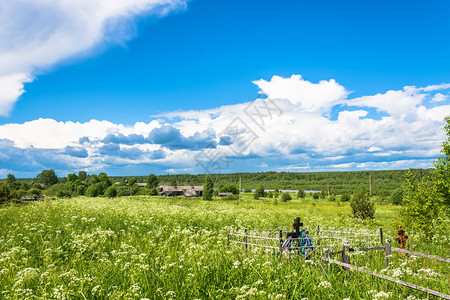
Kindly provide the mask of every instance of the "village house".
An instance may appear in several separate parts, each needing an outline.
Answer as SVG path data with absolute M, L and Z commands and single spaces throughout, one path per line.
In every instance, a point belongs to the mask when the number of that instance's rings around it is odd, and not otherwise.
M 203 186 L 178 186 L 166 185 L 162 185 L 158 187 L 159 193 L 159 195 L 166 196 L 175 196 L 194 197 L 201 197 L 202 195 L 203 190 Z

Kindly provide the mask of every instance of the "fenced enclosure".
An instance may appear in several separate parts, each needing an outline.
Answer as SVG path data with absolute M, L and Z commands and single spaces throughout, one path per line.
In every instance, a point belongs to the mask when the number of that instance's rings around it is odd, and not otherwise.
M 394 247 L 389 239 L 384 240 L 382 227 L 377 231 L 362 230 L 356 231 L 348 229 L 337 230 L 333 228 L 305 227 L 300 231 L 303 226 L 298 217 L 293 223 L 294 231 L 290 232 L 286 229 L 259 232 L 255 230 L 248 230 L 246 227 L 237 232 L 229 232 L 228 239 L 228 245 L 240 246 L 245 250 L 270 252 L 276 255 L 284 255 L 312 261 L 321 266 L 323 271 L 331 272 L 333 265 L 343 268 L 349 272 L 354 271 L 367 274 L 397 284 L 424 292 L 431 295 L 450 300 L 450 259 Z

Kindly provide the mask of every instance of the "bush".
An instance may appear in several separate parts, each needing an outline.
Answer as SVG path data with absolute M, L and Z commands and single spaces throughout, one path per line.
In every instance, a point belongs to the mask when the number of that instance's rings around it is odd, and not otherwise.
M 334 195 L 330 195 L 328 200 L 332 202 L 336 201 L 336 197 Z
M 316 193 L 316 192 L 312 194 L 313 199 L 319 199 L 320 194 L 319 196 L 320 193 Z
M 368 198 L 367 192 L 363 190 L 360 190 L 354 194 L 350 202 L 350 206 L 351 206 L 354 217 L 361 219 L 372 219 L 374 218 L 375 210 L 374 205 Z
M 27 194 L 31 196 L 40 196 L 42 193 L 43 192 L 39 189 L 35 188 L 31 188 L 31 189 L 27 191 Z
M 57 197 L 60 198 L 69 198 L 71 197 L 71 193 L 64 190 L 59 190 L 56 194 Z
M 113 186 L 111 186 L 107 188 L 104 195 L 107 197 L 112 198 L 116 197 L 117 195 L 117 191 L 115 187 Z
M 299 190 L 297 194 L 298 199 L 304 199 L 306 196 L 306 192 L 305 194 L 304 190 Z
M 158 190 L 155 188 L 151 188 L 149 191 L 149 195 L 152 196 L 158 195 Z
M 347 193 L 343 193 L 341 196 L 340 201 L 345 202 L 346 202 L 350 201 L 351 198 L 349 194 Z
M 282 193 L 281 196 L 281 198 L 282 202 L 286 202 L 290 200 L 292 200 L 292 198 L 290 194 L 291 193 L 284 192 L 286 193 Z
M 221 197 L 222 200 L 237 200 L 239 199 L 239 195 L 231 195 L 227 196 Z
M 117 192 L 117 196 L 129 196 L 129 188 L 126 186 L 120 186 L 116 188 Z

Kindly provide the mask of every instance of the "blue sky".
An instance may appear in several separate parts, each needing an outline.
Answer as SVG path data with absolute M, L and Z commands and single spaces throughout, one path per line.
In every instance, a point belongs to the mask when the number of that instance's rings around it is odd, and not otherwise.
M 205 157 L 205 150 L 224 154 L 231 161 L 217 171 L 303 171 L 389 169 L 430 166 L 444 138 L 441 130 L 443 117 L 449 114 L 450 42 L 446 37 L 450 31 L 450 3 L 446 1 L 384 1 L 372 2 L 350 1 L 233 1 L 133 0 L 128 2 L 99 0 L 65 4 L 55 1 L 28 1 L 16 5 L 0 0 L 0 94 L 0 177 L 12 173 L 22 176 L 34 176 L 43 169 L 54 168 L 59 175 L 83 169 L 92 172 L 105 171 L 112 175 L 144 175 L 148 173 L 202 173 L 206 171 L 194 158 Z M 241 115 L 244 108 L 258 96 L 280 109 L 278 115 L 266 120 L 264 126 L 252 125 L 248 114 Z M 226 127 L 239 117 L 245 121 L 248 137 L 253 132 L 257 139 L 237 154 L 228 153 L 235 141 L 227 142 Z

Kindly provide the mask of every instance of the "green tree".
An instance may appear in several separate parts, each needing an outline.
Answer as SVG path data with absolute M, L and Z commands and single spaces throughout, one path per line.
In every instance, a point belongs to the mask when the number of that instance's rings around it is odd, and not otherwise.
M 304 199 L 306 196 L 306 194 L 304 190 L 299 190 L 297 194 L 298 199 Z
M 79 171 L 78 175 L 78 179 L 81 181 L 84 181 L 87 177 L 87 173 L 84 171 Z
M 404 209 L 401 215 L 406 226 L 426 233 L 426 236 L 430 238 L 434 235 L 435 231 L 433 220 L 437 218 L 441 209 L 441 205 L 442 203 L 431 177 L 424 177 L 421 183 L 416 180 L 416 176 L 410 170 L 404 175 L 407 183 L 404 187 L 403 194 L 403 199 Z
M 203 187 L 203 199 L 206 200 L 212 200 L 213 192 L 213 182 L 211 177 L 208 173 L 205 178 L 205 181 Z
M 12 174 L 8 174 L 5 180 L 7 184 L 12 184 L 16 182 L 15 176 Z
M 133 191 L 132 189 L 136 182 L 137 182 L 137 178 L 135 177 L 133 177 L 128 180 L 129 191 L 129 195 L 131 196 L 133 195 Z
M 54 184 L 56 184 L 58 183 L 58 179 L 53 169 L 49 169 L 51 170 L 44 170 L 39 174 L 37 176 L 37 182 L 43 184 L 45 187 L 46 188 Z
M 110 186 L 106 189 L 105 194 L 105 196 L 111 198 L 113 198 L 117 196 L 117 191 L 115 187 L 116 186 Z
M 10 191 L 9 186 L 6 182 L 2 181 L 0 181 L 0 202 L 6 201 L 10 199 Z
M 446 207 L 447 214 L 450 214 L 450 116 L 447 116 L 444 120 L 446 123 L 444 130 L 447 136 L 447 140 L 443 142 L 441 149 L 442 156 L 440 156 L 434 163 L 435 173 L 435 180 L 436 190 L 439 197 L 441 201 Z
M 77 180 L 78 179 L 77 175 L 73 173 L 69 173 L 67 176 L 67 182 L 73 182 Z
M 100 182 L 104 182 L 108 184 L 108 186 L 112 184 L 111 183 L 106 173 L 103 172 L 98 175 L 98 179 Z
M 159 181 L 156 175 L 152 174 L 151 174 L 147 176 L 147 188 L 152 189 L 152 188 L 156 188 L 159 184 Z
M 99 186 L 96 184 L 92 184 L 94 185 L 89 186 L 87 190 L 86 191 L 86 195 L 90 197 L 96 197 L 100 195 L 101 194 L 101 190 Z
M 374 204 L 370 201 L 368 197 L 368 193 L 364 190 L 358 190 L 353 196 L 350 202 L 350 206 L 351 206 L 354 217 L 362 219 L 372 219 L 374 218 L 375 210 Z
M 319 193 L 315 192 L 313 193 L 312 194 L 313 199 L 319 199 L 319 195 L 320 197 Z
M 266 195 L 265 190 L 264 192 L 264 188 L 263 186 L 259 186 L 255 191 L 254 195 L 254 199 L 258 199 L 262 197 L 265 197 Z

